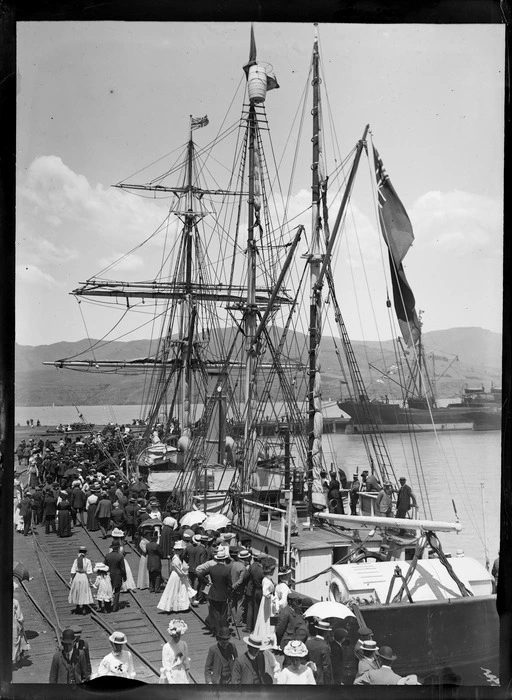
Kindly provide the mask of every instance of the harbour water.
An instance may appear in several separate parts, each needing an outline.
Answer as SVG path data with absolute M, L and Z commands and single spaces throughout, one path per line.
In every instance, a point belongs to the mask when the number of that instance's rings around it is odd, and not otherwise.
M 492 563 L 499 550 L 500 519 L 501 433 L 497 431 L 467 431 L 435 433 L 415 433 L 411 444 L 408 436 L 401 434 L 387 434 L 384 439 L 394 467 L 396 477 L 405 476 L 419 500 L 420 517 L 454 521 L 453 499 L 463 530 L 458 534 L 444 534 L 441 541 L 445 551 L 455 554 L 458 549 L 484 563 L 487 555 Z M 327 460 L 342 468 L 350 479 L 354 472 L 369 468 L 362 436 L 339 433 L 324 436 L 323 449 Z M 48 427 L 80 421 L 78 410 L 73 406 L 15 407 L 15 422 L 23 427 L 30 418 Z M 103 406 L 78 407 L 85 421 L 101 426 L 109 422 L 131 425 L 132 420 L 141 416 L 140 407 L 135 405 Z M 418 453 L 421 457 L 421 465 L 417 457 Z

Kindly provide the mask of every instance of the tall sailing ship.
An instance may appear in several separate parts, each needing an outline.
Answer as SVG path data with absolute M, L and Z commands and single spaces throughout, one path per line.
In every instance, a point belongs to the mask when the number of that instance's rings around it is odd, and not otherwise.
M 491 576 L 483 565 L 470 557 L 448 559 L 437 534 L 460 531 L 461 523 L 434 519 L 428 498 L 423 506 L 430 519 L 401 521 L 375 514 L 375 494 L 361 492 L 358 515 L 342 515 L 327 502 L 325 477 L 333 468 L 324 459 L 320 340 L 328 319 L 337 325 L 336 350 L 345 363 L 354 396 L 367 395 L 338 302 L 333 266 L 361 159 L 366 155 L 374 176 L 381 231 L 386 246 L 395 307 L 403 340 L 414 353 L 421 329 L 402 263 L 413 237 L 411 223 L 393 187 L 366 126 L 347 158 L 337 157 L 332 168 L 323 125 L 322 67 L 317 36 L 314 41 L 304 103 L 312 98 L 312 132 L 299 134 L 298 142 L 311 144 L 311 200 L 302 211 L 293 210 L 274 146 L 266 106 L 268 92 L 279 87 L 271 67 L 259 61 L 252 27 L 248 62 L 244 65 L 245 87 L 242 111 L 208 143 L 200 146 L 193 137 L 207 133 L 208 117 L 190 118 L 190 133 L 177 164 L 139 184 L 123 181 L 115 186 L 126 191 L 171 199 L 167 217 L 150 239 L 162 236 L 162 265 L 150 281 L 121 281 L 91 278 L 73 292 L 81 301 L 98 298 L 134 312 L 152 310 L 161 330 L 145 356 L 122 362 L 88 357 L 60 359 L 53 364 L 91 372 L 146 373 L 141 405 L 147 407 L 142 430 L 129 442 L 123 464 L 128 475 L 146 474 L 151 491 L 185 511 L 196 508 L 220 512 L 238 539 L 292 567 L 293 587 L 305 596 L 347 603 L 356 619 L 372 628 L 379 642 L 400 650 L 397 672 L 415 672 L 426 682 L 437 682 L 451 672 L 467 684 L 487 683 L 489 675 L 497 674 L 498 624 Z M 399 487 L 393 464 L 368 402 L 361 401 L 365 430 L 362 435 L 371 472 L 379 479 Z M 227 182 L 221 179 L 214 151 L 232 139 L 234 157 Z M 301 162 L 296 150 L 291 161 Z M 204 181 L 211 174 L 214 187 Z

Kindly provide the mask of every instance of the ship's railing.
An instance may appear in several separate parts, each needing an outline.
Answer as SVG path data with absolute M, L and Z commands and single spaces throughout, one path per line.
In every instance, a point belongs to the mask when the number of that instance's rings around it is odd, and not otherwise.
M 286 510 L 247 499 L 243 499 L 242 506 L 241 519 L 239 523 L 243 528 L 255 533 L 268 540 L 275 542 L 276 544 L 284 546 L 286 542 L 286 533 L 285 529 L 286 521 Z M 278 514 L 276 518 L 274 514 Z

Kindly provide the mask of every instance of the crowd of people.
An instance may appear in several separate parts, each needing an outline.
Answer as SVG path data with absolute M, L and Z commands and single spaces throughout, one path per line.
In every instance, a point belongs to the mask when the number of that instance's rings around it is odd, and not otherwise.
M 182 617 L 193 607 L 207 605 L 206 625 L 217 641 L 209 650 L 203 672 L 206 684 L 367 684 L 405 682 L 391 668 L 395 655 L 387 645 L 379 649 L 363 627 L 354 650 L 359 664 L 355 679 L 346 675 L 343 659 L 350 644 L 347 629 L 332 627 L 329 620 L 311 620 L 304 617 L 305 608 L 313 602 L 290 588 L 291 569 L 279 567 L 273 557 L 251 551 L 251 540 L 239 540 L 225 528 L 205 530 L 200 522 L 185 527 L 172 501 L 163 506 L 148 494 L 148 487 L 141 476 L 130 483 L 112 460 L 99 460 L 98 445 L 62 438 L 58 441 L 30 441 L 18 447 L 19 471 L 26 467 L 25 489 L 15 480 L 15 523 L 17 531 L 25 535 L 42 525 L 47 536 L 70 537 L 75 527 L 100 532 L 103 539 L 112 538 L 103 561 L 92 562 L 85 547 L 81 545 L 70 563 L 69 603 L 77 614 L 87 614 L 91 608 L 110 614 L 120 609 L 120 592 L 144 588 L 160 596 L 155 607 L 173 616 L 168 627 L 170 639 L 163 648 L 160 683 L 190 683 L 190 657 L 185 637 L 188 627 Z M 49 682 L 79 682 L 91 678 L 91 664 L 85 642 L 69 628 L 62 633 L 62 648 L 54 655 Z M 126 634 L 118 631 L 109 637 L 113 649 L 99 664 L 97 675 L 136 676 Z M 136 546 L 140 555 L 137 571 L 132 573 L 125 546 L 128 541 Z M 342 486 L 334 472 L 328 485 L 331 508 L 340 508 L 334 497 Z M 232 638 L 242 628 L 246 651 L 239 656 Z M 406 502 L 416 503 L 408 486 L 396 507 L 409 509 Z M 365 485 L 373 476 L 362 474 Z

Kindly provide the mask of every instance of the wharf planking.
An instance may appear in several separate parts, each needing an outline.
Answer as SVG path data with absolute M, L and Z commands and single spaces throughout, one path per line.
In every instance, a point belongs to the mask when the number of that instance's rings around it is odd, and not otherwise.
M 169 639 L 167 631 L 168 621 L 174 617 L 182 617 L 189 627 L 184 639 L 188 643 L 191 662 L 191 676 L 196 683 L 204 683 L 204 666 L 208 649 L 215 641 L 205 626 L 203 618 L 207 613 L 207 604 L 180 614 L 161 612 L 156 606 L 162 594 L 153 594 L 146 589 L 121 594 L 120 609 L 117 613 L 77 615 L 73 613 L 74 607 L 68 603 L 69 588 L 53 570 L 50 560 L 66 583 L 70 581 L 70 569 L 81 545 L 88 547 L 87 557 L 94 563 L 102 561 L 110 546 L 110 539 L 103 540 L 99 531 L 90 533 L 80 526 L 74 527 L 71 538 L 59 538 L 54 532 L 46 536 L 43 525 L 35 528 L 35 535 L 25 537 L 19 533 L 14 534 L 14 559 L 23 562 L 33 580 L 24 584 L 48 616 L 60 629 L 81 627 L 83 638 L 89 643 L 93 675 L 101 660 L 111 649 L 108 639 L 111 629 L 103 629 L 101 622 L 110 628 L 123 631 L 127 636 L 130 644 L 154 669 L 149 667 L 134 654 L 136 678 L 147 683 L 157 683 L 163 645 Z M 51 624 L 44 620 L 20 587 L 16 592 L 25 618 L 25 629 L 31 645 L 25 664 L 13 672 L 13 682 L 47 682 L 52 655 L 58 647 L 57 637 Z M 125 546 L 127 559 L 136 580 L 140 556 L 130 546 Z M 241 654 L 247 648 L 237 634 L 231 638 Z M 164 560 L 162 574 L 166 578 L 168 574 L 168 565 Z M 59 617 L 56 621 L 51 599 Z M 48 592 L 44 575 L 50 588 Z

